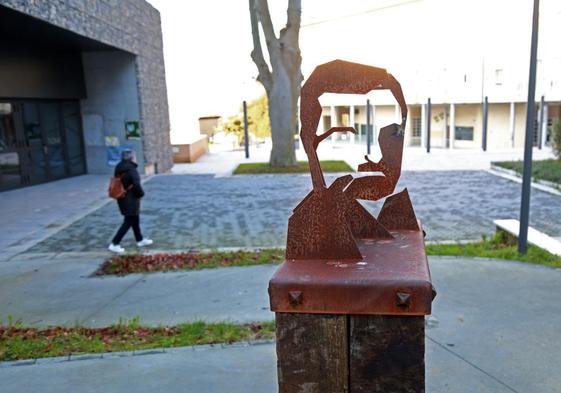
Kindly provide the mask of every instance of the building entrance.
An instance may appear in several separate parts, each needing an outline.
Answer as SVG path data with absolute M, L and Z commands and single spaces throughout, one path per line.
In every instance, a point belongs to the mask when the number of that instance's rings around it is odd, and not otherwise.
M 75 101 L 16 101 L 0 100 L 0 190 L 6 190 L 76 175 L 86 173 L 85 160 L 79 103 Z

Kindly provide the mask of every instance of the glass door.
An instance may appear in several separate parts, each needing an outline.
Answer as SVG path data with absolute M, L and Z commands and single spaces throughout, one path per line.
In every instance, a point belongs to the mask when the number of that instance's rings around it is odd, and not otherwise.
M 38 104 L 40 122 L 40 126 L 42 137 L 43 149 L 47 165 L 46 166 L 47 175 L 49 179 L 59 179 L 69 175 L 68 161 L 65 146 L 65 136 L 63 132 L 60 108 L 60 102 L 43 102 Z
M 86 173 L 85 159 L 79 104 L 77 101 L 0 101 L 0 191 Z
M 26 102 L 21 105 L 23 131 L 25 136 L 26 144 L 26 151 L 25 157 L 27 162 L 23 169 L 30 183 L 38 183 L 46 181 L 49 179 L 47 160 L 47 152 L 41 127 L 41 118 L 38 103 Z
M 16 127 L 15 110 L 14 106 L 8 102 L 0 102 L 0 190 L 3 190 L 18 187 L 25 181 L 22 177 L 21 164 L 22 164 L 20 148 L 23 147 L 21 131 L 19 135 Z
M 69 168 L 69 174 L 72 175 L 84 174 L 86 172 L 85 157 L 83 142 L 81 122 L 80 109 L 78 102 L 74 101 L 66 101 L 61 104 L 62 125 L 64 130 L 63 136 L 65 137 L 67 163 Z

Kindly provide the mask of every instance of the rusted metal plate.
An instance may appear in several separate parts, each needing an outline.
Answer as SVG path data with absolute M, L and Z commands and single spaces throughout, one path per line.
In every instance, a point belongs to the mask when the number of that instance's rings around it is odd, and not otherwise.
M 394 191 L 401 173 L 404 136 L 403 132 L 407 117 L 407 107 L 400 85 L 395 78 L 384 69 L 338 60 L 320 65 L 315 69 L 301 89 L 301 99 L 300 118 L 302 126 L 300 136 L 309 160 L 313 189 L 303 201 L 297 206 L 289 220 L 286 253 L 287 259 L 307 260 L 312 259 L 322 259 L 337 260 L 342 258 L 360 261 L 361 253 L 358 244 L 359 239 L 387 239 L 391 238 L 388 228 L 359 205 L 357 200 L 362 199 L 374 201 L 391 195 Z M 335 132 L 357 132 L 351 127 L 334 127 L 320 135 L 315 134 L 323 111 L 318 98 L 324 93 L 337 93 L 366 94 L 371 90 L 389 89 L 402 109 L 402 124 L 391 124 L 381 129 L 378 138 L 382 156 L 378 162 L 373 162 L 365 155 L 365 163 L 359 165 L 359 172 L 378 172 L 375 174 L 354 178 L 350 175 L 337 178 L 331 185 L 327 187 L 316 151 L 319 143 Z M 414 229 L 415 215 L 406 192 L 398 198 L 392 199 L 392 214 L 397 211 L 396 220 L 385 220 L 394 224 L 391 229 Z M 406 227 L 400 227 L 398 223 L 406 223 Z
M 393 239 L 360 239 L 357 244 L 361 254 L 361 259 L 330 259 L 286 260 L 279 268 L 270 281 L 269 292 L 272 311 L 296 313 L 347 314 L 391 315 L 428 315 L 431 311 L 431 304 L 434 294 L 424 244 L 423 233 L 419 230 L 400 230 L 391 232 Z
M 395 78 L 384 69 L 362 64 L 339 60 L 336 60 L 317 66 L 301 88 L 301 96 L 300 119 L 302 127 L 300 134 L 303 146 L 309 158 L 310 168 L 314 190 L 318 191 L 326 186 L 316 150 L 319 143 L 334 132 L 344 132 L 351 131 L 352 127 L 335 127 L 318 136 L 316 132 L 321 118 L 322 108 L 319 102 L 319 97 L 325 93 L 365 94 L 374 90 L 388 89 L 392 92 L 401 109 L 402 121 L 400 128 L 404 130 L 407 117 L 407 107 L 400 85 Z
M 389 230 L 405 229 L 412 230 L 420 230 L 417 219 L 406 188 L 401 192 L 388 197 L 384 202 L 384 204 L 378 216 L 379 223 Z

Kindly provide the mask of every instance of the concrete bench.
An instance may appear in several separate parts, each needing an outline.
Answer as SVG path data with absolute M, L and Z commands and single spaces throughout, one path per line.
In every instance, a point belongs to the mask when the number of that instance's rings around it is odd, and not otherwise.
M 528 242 L 538 247 L 546 250 L 553 254 L 561 256 L 561 242 L 529 226 L 528 231 Z M 519 221 L 515 219 L 504 219 L 493 221 L 498 231 L 502 231 L 518 239 L 520 225 Z

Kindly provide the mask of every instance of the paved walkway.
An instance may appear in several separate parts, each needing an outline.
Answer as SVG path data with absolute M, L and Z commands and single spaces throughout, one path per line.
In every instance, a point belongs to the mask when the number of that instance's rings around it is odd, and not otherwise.
M 561 324 L 561 270 L 519 263 L 462 258 L 430 257 L 430 264 L 434 283 L 438 293 L 427 327 L 427 392 L 561 392 L 561 374 L 557 371 L 561 358 L 561 342 L 558 338 Z M 267 309 L 267 281 L 276 266 L 261 266 L 179 273 L 167 273 L 109 278 L 88 278 L 99 260 L 93 257 L 86 263 L 67 254 L 53 259 L 35 258 L 15 263 L 0 264 L 0 309 L 35 325 L 59 322 L 72 323 L 76 321 L 97 325 L 139 315 L 144 322 L 152 324 L 167 324 L 198 318 L 239 321 L 272 319 L 273 315 Z M 73 391 L 80 385 L 80 392 L 175 392 L 179 391 L 208 392 L 275 392 L 275 360 L 273 344 L 253 347 L 220 349 L 198 348 L 178 349 L 162 354 L 64 362 L 40 362 L 36 365 L 0 367 L 3 392 L 39 391 L 44 392 Z
M 491 162 L 500 161 L 523 160 L 523 149 L 492 150 L 485 152 L 479 149 L 447 149 L 433 148 L 429 155 L 422 147 L 404 147 L 402 169 L 407 171 L 462 170 L 489 170 Z M 230 176 L 239 163 L 250 162 L 269 162 L 270 144 L 257 147 L 250 146 L 250 158 L 246 160 L 244 149 L 239 149 L 235 151 L 225 150 L 219 146 L 211 146 L 210 152 L 191 164 L 176 164 L 171 172 L 182 174 L 211 174 L 219 176 Z M 360 163 L 364 162 L 363 158 L 366 153 L 366 145 L 360 145 L 333 144 L 324 141 L 318 148 L 318 155 L 321 160 L 344 160 L 356 169 Z M 534 148 L 533 153 L 533 160 L 539 160 L 553 157 L 551 149 L 546 147 L 541 150 Z M 378 161 L 381 155 L 378 146 L 372 146 L 370 158 L 374 161 Z M 306 161 L 307 157 L 303 149 L 296 149 L 297 159 Z
M 153 239 L 158 249 L 173 249 L 227 247 L 261 247 L 284 246 L 288 219 L 292 209 L 310 191 L 311 183 L 308 175 L 277 175 L 237 176 L 218 178 L 211 175 L 163 175 L 155 177 L 145 186 L 146 196 L 142 206 L 141 224 L 145 233 Z M 422 221 L 428 235 L 427 240 L 455 240 L 480 239 L 483 234 L 491 235 L 494 231 L 493 220 L 519 217 L 520 185 L 482 171 L 403 171 L 398 189 L 408 187 L 417 215 Z M 115 203 L 110 203 L 74 223 L 31 249 L 32 252 L 74 252 L 103 251 L 122 220 Z M 561 196 L 535 190 L 532 194 L 531 225 L 550 236 L 561 236 Z M 130 233 L 122 243 L 125 248 L 135 247 Z M 376 214 L 382 203 L 364 202 Z M 333 175 L 328 177 L 329 182 L 335 179 Z
M 149 187 L 149 193 L 144 205 L 144 218 L 148 233 L 156 239 L 160 247 L 183 248 L 194 246 L 267 246 L 284 244 L 286 220 L 293 206 L 308 192 L 310 185 L 308 176 L 236 177 L 220 182 L 217 176 L 230 176 L 237 163 L 246 161 L 242 151 L 210 153 L 193 164 L 176 165 L 174 171 L 178 173 L 211 174 L 203 178 L 183 177 L 159 180 L 160 187 Z M 469 174 L 464 170 L 487 169 L 490 161 L 522 158 L 522 151 L 515 150 L 482 152 L 476 150 L 451 150 L 435 149 L 428 155 L 420 148 L 405 148 L 404 169 L 415 173 L 405 172 L 401 184 L 408 187 L 431 240 L 473 239 L 492 232 L 491 218 L 516 218 L 518 214 L 519 185 L 506 182 L 484 174 Z M 5 228 L 0 234 L 0 260 L 4 260 L 39 243 L 75 222 L 76 224 L 38 247 L 33 251 L 103 251 L 120 220 L 114 205 L 106 196 L 107 176 L 86 175 L 17 190 L 0 193 L 0 227 Z M 551 236 L 561 237 L 556 213 L 559 209 L 559 198 L 550 198 L 536 191 L 533 195 L 533 224 Z M 344 159 L 356 166 L 361 159 L 364 146 L 345 146 L 326 144 L 319 149 L 321 158 Z M 267 161 L 268 147 L 252 148 L 252 161 Z M 550 157 L 551 153 L 549 149 L 533 151 L 538 158 Z M 167 198 L 158 197 L 159 192 L 172 194 Z M 430 209 L 420 205 L 426 202 L 433 203 Z M 432 172 L 436 170 L 463 170 L 451 172 Z M 303 152 L 298 150 L 299 158 L 305 159 Z M 546 219 L 552 211 L 554 220 Z M 220 215 L 212 215 L 212 208 Z M 104 209 L 95 210 L 109 203 Z M 372 158 L 377 154 L 374 148 Z
M 85 175 L 16 190 L 0 192 L 0 228 L 2 228 L 0 238 L 0 260 L 24 251 L 38 242 L 50 236 L 71 223 L 102 206 L 108 201 L 106 197 L 108 180 L 108 176 L 94 175 Z

